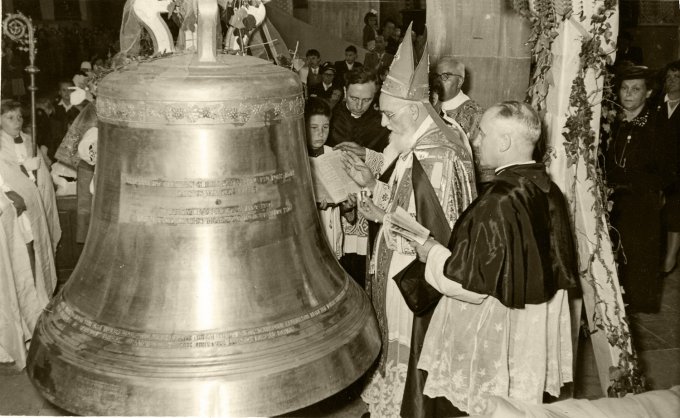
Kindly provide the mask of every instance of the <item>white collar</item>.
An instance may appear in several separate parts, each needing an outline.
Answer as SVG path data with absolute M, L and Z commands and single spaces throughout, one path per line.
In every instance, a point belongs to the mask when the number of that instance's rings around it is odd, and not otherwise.
M 668 118 L 670 119 L 675 111 L 679 108 L 678 104 L 680 103 L 680 98 L 673 100 L 671 100 L 667 94 L 666 94 L 664 98 L 664 102 L 666 102 L 667 108 Z
M 352 70 L 355 63 L 349 64 L 345 61 L 345 64 L 347 68 L 351 70 L 351 68 Z
M 411 146 L 408 150 L 403 152 L 396 157 L 396 163 L 390 181 L 395 183 L 400 181 L 405 171 L 412 166 L 415 144 L 416 146 L 417 141 L 430 127 L 434 122 L 432 118 L 428 115 L 411 137 L 412 142 Z
M 61 99 L 58 104 L 65 108 L 66 112 L 67 111 L 74 106 L 72 104 L 66 105 L 63 100 L 64 99 Z
M 673 100 L 669 98 L 669 97 L 667 93 L 664 98 L 664 102 L 669 103 L 675 103 L 680 102 L 680 97 L 676 99 Z
M 456 109 L 462 104 L 471 99 L 461 90 L 456 96 L 448 100 L 443 102 L 441 107 L 443 111 L 452 110 Z
M 333 86 L 332 82 L 331 84 L 327 84 L 323 82 L 322 83 L 322 84 L 324 88 L 324 90 L 329 90 L 327 89 Z
M 16 159 L 19 163 L 23 162 L 28 156 L 28 150 L 27 135 L 20 132 L 18 136 L 21 137 L 24 142 L 22 143 L 15 143 L 14 138 L 4 131 L 1 131 L 2 135 L 2 144 L 0 145 L 0 149 L 5 147 L 14 151 L 14 155 Z
M 520 162 L 516 162 L 504 165 L 495 169 L 495 174 L 499 174 L 498 173 L 506 168 L 513 166 L 521 165 L 534 164 L 535 162 L 535 160 L 528 160 L 530 161 Z
M 347 104 L 347 102 L 348 101 L 344 100 L 345 105 L 350 114 L 351 117 L 355 119 L 358 119 L 362 117 L 364 115 L 355 115 L 350 109 Z
M 402 153 L 400 156 L 402 159 L 406 159 L 408 157 L 415 147 L 418 139 L 435 123 L 431 116 L 428 115 L 421 124 L 411 137 L 411 148 L 407 151 Z
M 13 144 L 14 144 L 14 137 L 10 136 L 8 133 L 3 130 L 0 130 L 1 135 L 5 138 L 5 140 Z M 18 136 L 20 136 L 25 140 L 23 132 L 20 131 Z

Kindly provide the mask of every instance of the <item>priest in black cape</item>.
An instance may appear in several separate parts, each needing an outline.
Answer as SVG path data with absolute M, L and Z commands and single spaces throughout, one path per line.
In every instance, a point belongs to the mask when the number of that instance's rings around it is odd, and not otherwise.
M 541 132 L 539 116 L 529 105 L 517 102 L 503 102 L 487 110 L 482 117 L 479 134 L 472 140 L 476 161 L 483 167 L 496 169 L 496 176 L 488 188 L 468 207 L 455 224 L 447 248 L 431 238 L 422 246 L 414 244 L 420 260 L 426 262 L 425 280 L 434 288 L 445 295 L 437 305 L 426 334 L 418 368 L 428 373 L 423 393 L 430 398 L 445 397 L 457 408 L 472 415 L 484 413 L 489 396 L 502 396 L 537 404 L 542 403 L 544 392 L 557 397 L 562 385 L 573 380 L 571 327 L 567 290 L 577 286 L 577 262 L 565 197 L 548 176 L 544 165 L 530 159 Z

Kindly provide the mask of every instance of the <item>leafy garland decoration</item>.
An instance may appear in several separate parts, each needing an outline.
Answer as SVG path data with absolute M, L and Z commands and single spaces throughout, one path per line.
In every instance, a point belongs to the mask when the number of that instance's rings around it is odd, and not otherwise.
M 609 133 L 609 127 L 616 112 L 612 108 L 611 76 L 606 67 L 612 64 L 612 56 L 602 48 L 612 40 L 613 35 L 608 20 L 616 10 L 617 0 L 603 0 L 590 19 L 590 28 L 581 43 L 580 66 L 571 88 L 569 100 L 570 110 L 562 132 L 568 167 L 582 163 L 586 169 L 586 179 L 593 181 L 590 190 L 594 199 L 593 207 L 596 217 L 594 248 L 585 269 L 580 272 L 583 278 L 590 283 L 594 292 L 596 307 L 606 302 L 600 297 L 599 284 L 594 283 L 592 271 L 596 263 L 600 264 L 606 272 L 606 283 L 614 292 L 615 282 L 614 272 L 605 263 L 602 238 L 607 236 L 609 230 L 610 190 L 605 183 L 602 168 L 599 163 L 599 150 L 596 132 L 590 127 L 594 114 L 593 108 L 601 103 L 593 103 L 590 98 L 601 91 L 588 93 L 584 80 L 587 74 L 591 72 L 597 77 L 604 76 L 603 97 L 603 140 Z M 557 15 L 565 19 L 570 18 L 573 12 L 570 7 L 559 7 L 569 2 L 559 1 L 535 0 L 531 10 L 528 0 L 514 0 L 515 9 L 531 21 L 532 33 L 530 40 L 534 69 L 527 97 L 538 111 L 545 110 L 545 100 L 551 80 L 552 52 L 550 48 L 556 36 L 560 21 L 555 20 Z M 610 384 L 607 393 L 611 397 L 621 397 L 628 393 L 639 393 L 645 391 L 645 381 L 640 370 L 636 353 L 630 343 L 631 339 L 629 326 L 621 327 L 614 326 L 607 309 L 594 309 L 593 322 L 597 329 L 604 332 L 610 345 L 619 349 L 620 353 L 617 366 L 610 369 Z M 622 306 L 614 306 L 614 315 L 621 318 Z M 583 22 L 588 18 L 581 10 L 575 17 Z M 572 185 L 572 196 L 575 191 L 576 181 Z M 577 209 L 572 206 L 572 214 Z
M 582 40 L 580 55 L 580 67 L 572 85 L 569 102 L 570 111 L 562 133 L 566 152 L 568 166 L 578 164 L 580 160 L 586 169 L 586 179 L 593 182 L 591 189 L 594 198 L 593 209 L 595 216 L 596 241 L 586 270 L 581 273 L 590 282 L 595 293 L 596 304 L 604 303 L 598 293 L 598 287 L 592 279 L 592 267 L 598 262 L 606 271 L 606 282 L 614 292 L 615 282 L 614 272 L 607 267 L 603 255 L 603 246 L 602 237 L 607 236 L 609 229 L 608 215 L 610 207 L 608 198 L 611 193 L 604 180 L 603 171 L 599 163 L 599 151 L 597 135 L 590 126 L 593 116 L 592 107 L 600 103 L 592 103 L 584 82 L 587 73 L 592 72 L 596 77 L 604 76 L 605 84 L 603 95 L 607 103 L 611 103 L 611 76 L 606 66 L 613 64 L 611 55 L 605 51 L 604 46 L 612 41 L 613 34 L 608 20 L 616 10 L 617 0 L 604 0 L 590 18 L 591 24 L 588 32 L 589 36 Z M 638 364 L 637 354 L 631 344 L 630 326 L 622 327 L 614 326 L 607 309 L 594 309 L 593 322 L 598 329 L 604 331 L 610 345 L 619 349 L 620 353 L 617 367 L 610 370 L 610 384 L 607 395 L 611 397 L 621 397 L 628 393 L 639 393 L 645 391 L 645 381 Z M 614 316 L 621 317 L 623 308 L 617 304 L 614 308 Z M 609 107 L 605 105 L 604 120 L 613 117 Z M 582 12 L 579 17 L 582 22 L 587 18 Z
M 529 0 L 513 0 L 513 7 L 519 14 L 528 20 L 531 26 L 531 35 L 527 43 L 530 47 L 532 52 L 532 74 L 527 97 L 539 113 L 545 109 L 545 100 L 549 90 L 549 85 L 552 81 L 552 75 L 551 71 L 553 59 L 551 48 L 554 40 L 559 34 L 558 29 L 559 25 L 571 12 L 570 7 L 560 7 L 563 3 L 555 4 L 555 0 L 534 0 L 531 5 Z

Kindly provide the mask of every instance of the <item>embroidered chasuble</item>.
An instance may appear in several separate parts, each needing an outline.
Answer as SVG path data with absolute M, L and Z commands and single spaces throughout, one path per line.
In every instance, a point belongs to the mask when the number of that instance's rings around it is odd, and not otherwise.
M 461 91 L 456 97 L 447 101 L 442 103 L 442 113 L 446 116 L 445 120 L 457 123 L 463 130 L 467 136 L 470 143 L 475 138 L 484 109 Z
M 382 336 L 383 345 L 378 368 L 361 395 L 373 417 L 400 417 L 409 366 L 409 358 L 418 358 L 419 348 L 413 353 L 412 332 L 419 329 L 414 324 L 414 316 L 407 306 L 393 278 L 416 260 L 415 252 L 405 239 L 398 237 L 388 246 L 382 226 L 378 233 L 371 263 L 374 274 L 369 275 L 367 291 L 375 309 Z M 394 212 L 399 206 L 418 220 L 417 206 L 421 212 L 428 209 L 417 205 L 414 184 L 424 181 L 434 190 L 450 228 L 475 196 L 474 170 L 470 154 L 457 134 L 445 126 L 441 120 L 429 116 L 416 132 L 413 151 L 398 156 L 387 183 L 378 182 L 374 191 L 373 201 L 388 213 Z M 414 177 L 414 164 L 420 164 L 425 178 L 420 180 Z

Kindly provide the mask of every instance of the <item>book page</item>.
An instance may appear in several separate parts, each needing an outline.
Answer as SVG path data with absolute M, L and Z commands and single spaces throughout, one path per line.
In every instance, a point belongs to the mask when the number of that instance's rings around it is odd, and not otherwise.
M 316 200 L 320 202 L 324 200 L 328 203 L 339 203 L 345 201 L 350 193 L 360 193 L 360 188 L 346 172 L 342 160 L 342 151 L 327 152 L 318 157 L 310 159 L 316 196 Z
M 331 198 L 323 183 L 320 178 L 317 174 L 320 170 L 318 167 L 317 158 L 309 158 L 312 177 L 313 189 L 314 189 L 315 201 L 318 202 L 326 201 L 327 203 L 331 202 Z

